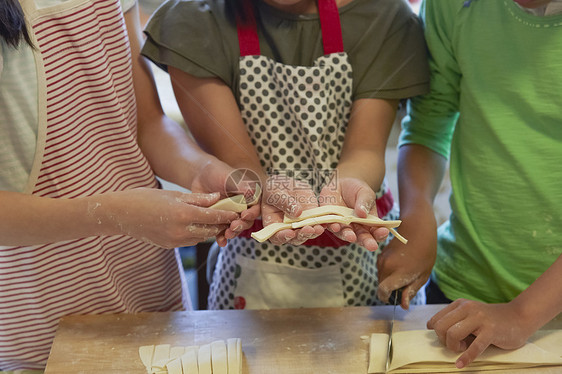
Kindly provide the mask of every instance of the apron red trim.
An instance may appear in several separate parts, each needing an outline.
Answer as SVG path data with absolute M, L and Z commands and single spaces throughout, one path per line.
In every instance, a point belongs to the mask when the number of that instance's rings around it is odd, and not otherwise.
M 324 53 L 326 55 L 334 53 L 344 52 L 341 25 L 338 8 L 335 0 L 318 0 L 317 4 L 321 27 Z M 243 0 L 245 20 L 238 13 L 236 17 L 238 38 L 241 57 L 261 54 L 257 29 L 257 22 L 255 16 L 254 7 L 251 0 Z
M 245 17 L 244 21 L 239 13 L 236 15 L 238 39 L 239 41 L 240 57 L 246 56 L 259 55 L 261 54 L 260 49 L 259 40 L 257 32 L 257 23 L 255 17 L 254 6 L 251 0 L 243 0 L 244 3 Z
M 319 13 L 322 33 L 324 52 L 325 55 L 336 53 L 344 52 L 343 41 L 339 12 L 335 0 L 319 0 L 317 4 Z
M 332 233 L 330 231 L 326 230 L 323 234 L 316 238 L 306 241 L 303 245 L 308 246 L 335 247 L 333 248 L 349 245 L 349 243 L 338 238 Z M 391 191 L 389 190 L 381 197 L 376 200 L 377 213 L 379 217 L 383 217 L 390 212 L 394 204 L 394 200 Z M 239 237 L 247 238 L 251 238 L 251 234 L 260 230 L 263 228 L 263 224 L 262 220 L 255 220 L 253 226 L 239 234 Z

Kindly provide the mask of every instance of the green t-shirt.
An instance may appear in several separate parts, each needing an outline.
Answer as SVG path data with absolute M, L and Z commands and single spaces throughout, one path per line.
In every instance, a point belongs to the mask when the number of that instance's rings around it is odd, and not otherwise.
M 432 275 L 447 297 L 453 299 L 461 297 L 490 302 L 505 302 L 514 298 L 548 268 L 562 252 L 562 15 L 539 17 L 527 13 L 511 0 L 489 0 L 466 2 L 462 0 L 427 0 L 423 10 L 432 76 L 430 94 L 413 100 L 410 115 L 404 122 L 400 145 L 413 143 L 425 145 L 446 157 L 450 154 L 451 200 L 452 216 L 439 230 L 437 261 Z
M 340 9 L 344 48 L 349 55 L 353 70 L 353 99 L 366 98 L 395 99 L 406 98 L 428 92 L 429 74 L 426 51 L 421 23 L 404 0 L 355 0 Z M 225 8 L 225 0 L 195 0 L 191 1 L 169 0 L 154 14 L 145 31 L 148 38 L 141 52 L 160 66 L 172 66 L 198 77 L 217 77 L 223 80 L 238 97 L 239 66 L 239 47 L 236 28 L 232 15 Z M 322 40 L 318 15 L 297 15 L 283 12 L 257 0 L 259 25 L 258 30 L 261 54 L 288 65 L 312 66 L 315 59 L 323 55 Z

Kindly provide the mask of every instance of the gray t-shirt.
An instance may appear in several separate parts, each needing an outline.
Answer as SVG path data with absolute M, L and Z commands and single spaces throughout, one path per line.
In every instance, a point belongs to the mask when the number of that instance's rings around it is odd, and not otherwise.
M 403 99 L 425 93 L 429 90 L 429 71 L 422 26 L 418 18 L 404 0 L 355 0 L 339 9 L 345 50 L 349 56 L 353 71 L 353 98 Z M 238 64 L 240 55 L 236 27 L 232 15 L 227 11 L 224 0 L 169 0 L 154 14 L 145 31 L 147 40 L 142 50 L 143 54 L 161 67 L 172 66 L 197 77 L 217 77 L 223 80 L 238 97 L 239 68 Z M 301 66 L 312 66 L 315 59 L 323 55 L 322 37 L 318 14 L 299 15 L 283 12 L 259 0 L 257 2 L 258 33 L 260 41 L 261 54 L 288 65 Z

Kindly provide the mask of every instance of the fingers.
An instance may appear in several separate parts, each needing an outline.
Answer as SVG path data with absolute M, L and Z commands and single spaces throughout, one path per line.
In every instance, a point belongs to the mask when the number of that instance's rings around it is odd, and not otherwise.
M 366 218 L 368 214 L 372 214 L 377 215 L 376 210 L 372 212 L 373 208 L 375 205 L 376 196 L 372 189 L 368 188 L 361 188 L 357 194 L 356 201 L 354 205 L 354 210 L 356 215 L 361 218 Z
M 450 304 L 445 307 L 435 314 L 427 323 L 427 328 L 430 329 L 434 329 L 436 323 L 442 319 L 451 312 L 455 310 L 461 303 L 465 301 L 464 299 L 457 299 Z
M 256 205 L 248 209 L 241 213 L 241 219 L 238 219 L 231 222 L 230 227 L 226 230 L 225 235 L 225 239 L 231 239 L 235 237 L 244 231 L 252 227 L 255 219 L 259 216 L 260 210 L 260 206 Z
M 207 239 L 215 237 L 228 228 L 228 225 L 211 225 L 194 223 L 187 226 L 186 229 L 187 236 L 186 239 L 202 238 Z
M 276 191 L 268 195 L 264 202 L 262 198 L 262 204 L 266 204 L 276 208 L 280 210 L 284 213 L 290 216 L 295 218 L 299 216 L 304 209 L 297 199 L 287 192 L 283 190 L 276 190 Z
M 378 243 L 382 242 L 386 240 L 390 232 L 387 227 L 369 227 L 369 232 L 370 230 L 371 234 L 375 239 Z
M 351 224 L 357 236 L 357 240 L 358 244 L 370 251 L 376 251 L 378 248 L 378 244 L 376 240 L 373 236 L 369 228 L 363 225 L 355 224 Z
M 206 194 L 202 193 L 180 193 L 178 197 L 177 196 L 177 201 L 202 207 L 208 207 L 212 205 L 217 202 L 220 198 L 220 194 L 217 192 L 215 193 Z
M 487 347 L 491 344 L 492 337 L 487 334 L 479 334 L 470 344 L 464 353 L 457 359 L 456 363 L 456 367 L 460 369 L 465 367 L 475 360 L 478 356 L 482 354 Z
M 357 241 L 357 236 L 353 229 L 349 226 L 343 225 L 341 224 L 332 224 L 328 226 L 328 228 L 335 236 L 341 240 L 353 243 Z M 335 231 L 332 229 L 334 225 L 336 225 L 339 227 L 336 227 L 337 231 Z

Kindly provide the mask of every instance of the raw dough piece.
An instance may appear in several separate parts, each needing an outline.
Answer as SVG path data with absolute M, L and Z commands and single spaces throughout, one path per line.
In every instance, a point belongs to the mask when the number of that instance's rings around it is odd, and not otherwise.
M 232 338 L 227 340 L 227 350 L 228 370 L 228 374 L 242 374 L 241 341 L 239 338 Z
M 211 206 L 210 208 L 214 209 L 230 211 L 240 213 L 247 209 L 247 206 L 244 195 L 238 195 L 230 197 L 218 201 L 218 202 Z
M 178 346 L 170 347 L 170 344 L 153 345 L 143 346 L 139 347 L 139 355 L 145 367 L 148 374 L 242 374 L 242 353 L 241 340 L 238 338 L 230 338 L 225 343 L 224 339 L 200 346 L 190 346 L 186 347 Z
M 181 359 L 182 364 L 183 374 L 199 374 L 197 355 L 198 356 L 198 346 L 190 346 L 185 348 L 185 352 Z
M 183 374 L 181 360 L 178 356 L 178 358 L 171 359 L 171 361 L 166 364 L 167 373 L 170 374 Z
M 259 242 L 263 242 L 267 240 L 276 233 L 282 230 L 287 229 L 291 229 L 293 224 L 287 223 L 273 223 L 256 232 L 251 233 L 251 237 Z
M 172 359 L 178 358 L 182 356 L 183 355 L 185 351 L 185 347 L 177 346 L 173 346 L 175 347 L 171 347 L 169 357 Z
M 352 216 L 326 215 L 322 216 L 315 217 L 292 223 L 291 226 L 294 229 L 299 228 L 310 225 L 310 226 L 322 224 L 337 223 L 341 223 L 347 225 L 353 223 L 357 223 L 369 226 L 380 226 L 390 228 L 394 227 L 398 227 L 402 222 L 397 220 L 391 221 L 386 221 L 382 220 L 377 217 L 371 216 L 375 218 L 361 218 Z
M 370 340 L 370 355 L 369 360 L 368 373 L 384 373 L 386 369 L 386 363 L 388 348 L 388 342 L 389 338 L 388 334 L 380 333 L 372 333 Z
M 224 341 L 220 340 L 221 341 L 215 341 L 211 343 L 212 372 L 214 374 L 228 374 L 227 349 Z
M 252 206 L 257 204 L 261 196 L 262 191 L 260 185 L 256 183 L 254 194 L 248 203 L 246 200 L 245 195 L 241 194 L 230 197 L 220 200 L 216 203 L 209 208 L 215 209 L 231 211 L 235 212 L 240 213 Z
M 354 216 L 354 209 L 348 207 L 335 205 L 328 205 L 310 209 L 303 211 L 299 217 L 293 218 L 286 215 L 284 217 L 283 223 L 291 223 L 296 222 L 315 217 L 327 215 L 352 216 Z
M 351 223 L 357 223 L 370 226 L 376 226 L 387 227 L 395 236 L 399 240 L 404 243 L 408 243 L 406 239 L 393 230 L 401 224 L 401 220 L 386 221 L 381 219 L 374 215 L 368 215 L 367 218 L 360 218 L 355 215 L 353 209 L 347 207 L 331 205 L 314 208 L 303 212 L 300 217 L 295 219 L 284 216 L 284 223 L 274 223 L 269 225 L 257 232 L 252 233 L 251 236 L 259 242 L 263 242 L 267 240 L 272 236 L 278 232 L 285 229 L 295 229 L 310 225 L 337 223 L 341 223 L 347 225 Z
M 210 344 L 206 344 L 199 347 L 198 358 L 198 364 L 199 374 L 212 374 L 211 357 L 212 352 Z
M 440 343 L 434 331 L 429 330 L 395 331 L 393 337 L 393 350 L 389 373 L 437 373 L 459 371 L 470 371 L 479 370 L 483 371 L 503 369 L 515 369 L 542 366 L 562 365 L 562 330 L 540 330 L 532 336 L 524 346 L 515 350 L 505 350 L 492 346 L 488 347 L 485 352 L 466 368 L 460 370 L 456 368 L 454 363 L 461 354 L 450 351 Z M 371 339 L 369 368 L 368 373 L 385 373 L 386 348 L 388 344 L 388 336 L 384 340 L 384 334 L 372 334 L 378 336 Z
M 151 372 L 151 367 L 154 351 L 155 346 L 154 345 L 151 345 L 147 346 L 143 346 L 139 347 L 139 355 L 141 359 L 142 363 L 143 363 L 147 370 L 147 374 Z

